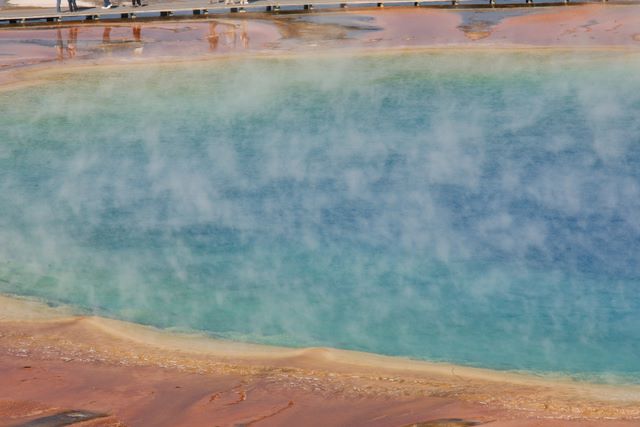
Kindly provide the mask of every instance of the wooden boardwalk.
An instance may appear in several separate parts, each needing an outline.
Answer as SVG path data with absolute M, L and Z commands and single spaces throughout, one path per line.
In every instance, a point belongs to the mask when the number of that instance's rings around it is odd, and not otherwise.
M 158 3 L 148 0 L 149 4 L 133 9 L 129 0 L 113 0 L 114 8 L 105 10 L 99 7 L 93 8 L 82 8 L 77 12 L 57 12 L 55 8 L 27 9 L 19 9 L 0 11 L 0 26 L 44 24 L 56 22 L 77 23 L 85 21 L 112 20 L 153 19 L 175 17 L 205 17 L 209 15 L 231 14 L 247 12 L 256 13 L 277 13 L 331 10 L 349 8 L 378 8 L 396 6 L 454 8 L 477 7 L 501 7 L 534 6 L 534 0 L 337 0 L 236 0 L 235 4 L 217 0 L 192 0 Z M 584 1 L 577 2 L 569 0 L 544 0 L 544 2 L 535 2 L 535 6 L 544 6 L 566 4 L 584 4 Z M 586 2 L 599 2 L 607 0 L 594 0 Z M 51 0 L 53 6 L 56 0 Z

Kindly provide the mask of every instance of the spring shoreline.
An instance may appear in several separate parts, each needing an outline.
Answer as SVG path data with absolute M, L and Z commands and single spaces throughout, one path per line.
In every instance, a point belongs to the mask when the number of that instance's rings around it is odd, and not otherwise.
M 620 386 L 584 383 L 564 378 L 548 378 L 518 373 L 497 371 L 327 348 L 311 348 L 295 349 L 218 340 L 195 334 L 178 334 L 136 324 L 93 316 L 76 316 L 69 307 L 53 308 L 36 301 L 6 296 L 0 296 L 0 354 L 6 366 L 29 360 L 28 366 L 55 366 L 63 371 L 63 375 L 74 375 L 76 370 L 106 369 L 117 371 L 111 375 L 126 377 L 141 369 L 159 370 L 165 376 L 194 375 L 200 379 L 232 378 L 252 385 L 268 379 L 268 383 L 256 387 L 264 392 L 273 388 L 293 397 L 321 390 L 330 399 L 376 402 L 380 400 L 405 404 L 412 400 L 419 406 L 435 398 L 450 399 L 466 411 L 469 405 L 481 420 L 493 419 L 546 420 L 553 426 L 558 420 L 595 423 L 599 425 L 624 425 L 640 421 L 640 386 Z M 4 375 L 0 383 L 0 401 L 9 399 L 14 386 L 11 382 L 12 375 Z M 106 411 L 103 403 L 87 409 Z M 60 390 L 63 395 L 75 392 Z

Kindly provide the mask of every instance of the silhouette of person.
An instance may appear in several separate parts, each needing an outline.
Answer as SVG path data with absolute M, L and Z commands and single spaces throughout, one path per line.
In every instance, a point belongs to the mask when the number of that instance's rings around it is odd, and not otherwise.
M 209 42 L 209 48 L 211 51 L 215 51 L 217 49 L 219 40 L 219 36 L 216 30 L 217 24 L 217 22 L 213 21 L 212 20 L 209 24 L 209 33 L 207 38 Z
M 76 0 L 68 0 L 69 10 L 70 12 L 74 12 L 78 11 L 78 7 L 76 3 Z
M 63 46 L 62 34 L 61 29 L 57 29 L 57 36 L 55 48 L 56 50 L 56 59 L 61 62 L 64 58 L 63 53 L 64 44 Z
M 133 49 L 133 54 L 136 55 L 140 55 L 143 53 L 144 45 L 142 42 L 142 38 L 141 34 L 142 26 L 139 24 L 134 24 L 136 25 L 132 25 L 132 32 L 135 43 L 139 43 L 139 45 Z
M 243 48 L 247 49 L 249 46 L 249 37 L 247 29 L 247 24 L 245 20 L 243 20 L 241 26 L 241 33 L 240 37 L 243 45 Z
M 102 41 L 106 44 L 111 42 L 110 35 L 111 31 L 111 27 L 105 27 L 103 31 Z
M 133 25 L 132 27 L 132 31 L 134 39 L 136 42 L 140 42 L 142 41 L 141 34 L 141 25 Z
M 228 23 L 227 28 L 228 29 L 223 32 L 225 44 L 226 46 L 233 45 L 235 48 L 237 41 L 237 37 L 235 25 L 231 25 L 229 24 Z
M 68 34 L 68 38 L 67 49 L 68 57 L 71 58 L 75 57 L 77 52 L 77 41 L 78 29 L 77 27 L 73 27 L 69 29 Z

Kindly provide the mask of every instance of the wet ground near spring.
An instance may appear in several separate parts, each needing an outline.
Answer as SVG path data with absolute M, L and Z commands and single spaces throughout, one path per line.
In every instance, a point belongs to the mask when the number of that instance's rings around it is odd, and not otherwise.
M 384 426 L 390 425 L 401 426 L 420 422 L 450 419 L 447 424 L 437 423 L 425 424 L 459 426 L 483 423 L 471 417 L 483 414 L 485 422 L 489 420 L 485 411 L 474 405 L 460 404 L 451 399 L 439 398 L 406 398 L 390 400 L 386 398 L 358 398 L 335 395 L 328 399 L 321 393 L 269 384 L 269 380 L 235 375 L 208 376 L 150 367 L 122 368 L 101 364 L 88 364 L 76 361 L 62 362 L 43 361 L 31 358 L 10 358 L 2 356 L 0 390 L 0 426 L 47 427 L 70 425 L 82 421 L 82 426 L 123 426 L 152 425 L 156 426 L 243 425 L 351 425 L 355 422 Z M 465 416 L 473 423 L 452 420 Z
M 375 356 L 345 354 L 328 349 L 282 349 L 190 338 L 120 322 L 96 318 L 69 317 L 62 311 L 53 312 L 37 304 L 0 297 L 0 302 L 6 309 L 0 317 L 0 426 L 52 426 L 81 417 L 94 419 L 80 423 L 84 427 L 159 426 L 297 426 L 360 425 L 383 426 L 444 426 L 485 425 L 493 427 L 628 427 L 637 426 L 639 414 L 633 397 L 635 389 L 603 388 L 548 382 L 540 379 L 470 371 L 462 367 L 445 367 L 416 365 L 407 360 L 381 359 Z
M 82 59 L 92 61 L 142 61 L 150 59 L 177 58 L 185 59 L 213 55 L 303 52 L 317 52 L 329 49 L 361 48 L 372 49 L 438 47 L 544 47 L 583 48 L 588 46 L 611 47 L 633 49 L 640 47 L 640 5 L 614 6 L 587 5 L 573 7 L 464 10 L 402 9 L 274 16 L 260 15 L 246 16 L 241 19 L 213 18 L 156 22 L 150 21 L 14 28 L 0 28 L 0 70 L 42 63 L 74 63 Z
M 593 426 L 630 427 L 638 424 L 632 421 L 539 420 L 535 414 L 517 413 L 459 401 L 452 397 L 393 397 L 321 391 L 323 381 L 308 379 L 305 387 L 294 374 L 288 383 L 275 383 L 266 376 L 231 374 L 207 375 L 157 367 L 123 367 L 107 363 L 88 363 L 77 360 L 44 360 L 27 355 L 19 356 L 0 356 L 0 426 L 47 427 L 79 424 L 85 427 L 160 426 L 190 426 L 211 425 L 228 426 L 251 425 L 266 426 L 325 425 L 420 426 L 469 426 L 473 425 L 504 426 Z

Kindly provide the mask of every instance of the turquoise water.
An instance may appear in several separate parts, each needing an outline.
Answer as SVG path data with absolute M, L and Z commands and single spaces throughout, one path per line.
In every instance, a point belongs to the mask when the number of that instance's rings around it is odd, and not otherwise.
M 282 59 L 241 59 L 200 64 L 82 72 L 43 86 L 0 94 L 0 291 L 74 305 L 84 311 L 169 328 L 197 330 L 232 339 L 292 346 L 329 346 L 493 368 L 565 373 L 605 381 L 639 382 L 640 369 L 640 59 L 626 54 L 424 54 Z

